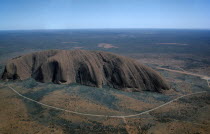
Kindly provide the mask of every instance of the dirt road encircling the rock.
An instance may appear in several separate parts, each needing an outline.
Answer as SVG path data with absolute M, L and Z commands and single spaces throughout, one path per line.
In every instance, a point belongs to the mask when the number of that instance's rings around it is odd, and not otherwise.
M 94 114 L 84 113 L 73 111 L 57 107 L 46 104 L 43 103 L 32 99 L 25 96 L 20 93 L 12 87 L 8 85 L 7 87 L 9 88 L 18 95 L 23 98 L 33 102 L 49 108 L 50 108 L 62 111 L 74 114 L 86 116 L 98 117 L 115 118 L 124 118 L 122 119 L 126 118 L 139 116 L 145 114 L 147 114 L 153 111 L 170 104 L 170 103 L 174 103 L 173 102 L 178 100 L 184 97 L 185 97 L 197 94 L 206 93 L 208 92 L 206 91 L 204 91 L 192 93 L 180 96 L 172 100 L 161 105 L 151 109 L 137 114 L 127 115 L 112 115 L 114 116 L 106 115 Z

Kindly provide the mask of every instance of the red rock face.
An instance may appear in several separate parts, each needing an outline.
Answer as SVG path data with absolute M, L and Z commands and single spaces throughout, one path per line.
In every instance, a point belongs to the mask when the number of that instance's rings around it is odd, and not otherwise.
M 100 87 L 104 85 L 108 85 L 108 86 L 126 91 L 140 91 L 144 90 L 157 91 L 165 90 L 169 89 L 169 88 L 164 79 L 156 72 L 150 68 L 141 64 L 135 60 L 122 56 L 117 55 L 112 53 L 99 51 L 75 50 L 51 50 L 47 51 L 37 52 L 34 53 L 15 58 L 9 61 L 6 66 L 3 74 L 2 79 L 6 80 L 10 79 L 14 80 L 18 79 L 23 80 L 31 77 L 38 81 L 43 82 L 51 82 L 59 84 L 63 84 L 78 83 L 85 85 Z

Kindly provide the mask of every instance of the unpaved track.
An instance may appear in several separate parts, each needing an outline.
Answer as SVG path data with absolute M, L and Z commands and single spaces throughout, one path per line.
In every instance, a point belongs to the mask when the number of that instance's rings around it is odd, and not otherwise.
M 167 68 L 157 67 L 157 69 L 164 70 L 168 71 L 173 72 L 184 74 L 195 76 L 202 78 L 200 79 L 206 79 L 204 80 L 210 79 L 210 77 L 208 76 L 203 75 L 199 74 L 191 73 L 193 72 L 182 71 L 170 69 Z
M 184 70 L 181 68 L 180 69 L 184 71 L 175 70 L 161 67 L 156 67 L 157 69 L 164 70 L 168 71 L 173 72 L 184 74 L 189 75 L 200 77 L 202 79 L 206 80 L 209 88 L 210 86 L 209 82 L 210 78 L 209 76 L 201 75 L 202 74 L 197 74 L 190 72 L 188 72 Z
M 74 114 L 86 116 L 98 117 L 102 117 L 117 118 L 121 118 L 125 119 L 126 118 L 139 116 L 144 114 L 148 114 L 148 113 L 158 109 L 165 106 L 171 104 L 169 103 L 173 103 L 173 102 L 178 100 L 184 97 L 194 95 L 203 93 L 207 93 L 207 91 L 197 92 L 189 94 L 183 95 L 172 100 L 161 105 L 151 109 L 137 114 L 128 115 L 122 116 L 124 115 L 116 116 L 102 115 L 96 114 L 92 114 L 84 113 L 68 110 L 61 108 L 60 108 L 46 104 L 42 103 L 27 97 L 21 94 L 12 87 L 8 85 L 7 87 L 11 89 L 13 91 L 18 95 L 23 98 L 33 102 L 41 105 L 47 107 L 58 110 L 71 113 Z

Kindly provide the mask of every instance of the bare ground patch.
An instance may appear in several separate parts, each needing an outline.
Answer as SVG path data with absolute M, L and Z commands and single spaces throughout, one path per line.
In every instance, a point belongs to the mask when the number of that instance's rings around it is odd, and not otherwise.
M 110 48 L 118 48 L 118 47 L 111 44 L 105 43 L 100 43 L 99 42 L 98 47 L 103 48 L 109 49 Z
M 189 44 L 181 43 L 155 43 L 158 45 L 174 45 L 185 46 Z

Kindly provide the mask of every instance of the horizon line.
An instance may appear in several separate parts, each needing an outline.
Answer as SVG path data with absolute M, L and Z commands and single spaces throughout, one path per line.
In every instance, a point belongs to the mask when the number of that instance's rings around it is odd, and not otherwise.
M 52 29 L 54 28 L 44 29 L 44 28 L 42 29 L 0 29 L 0 31 L 35 31 L 44 30 L 42 31 L 47 30 L 107 30 L 122 29 L 155 29 L 170 30 L 210 30 L 210 28 L 56 28 Z

